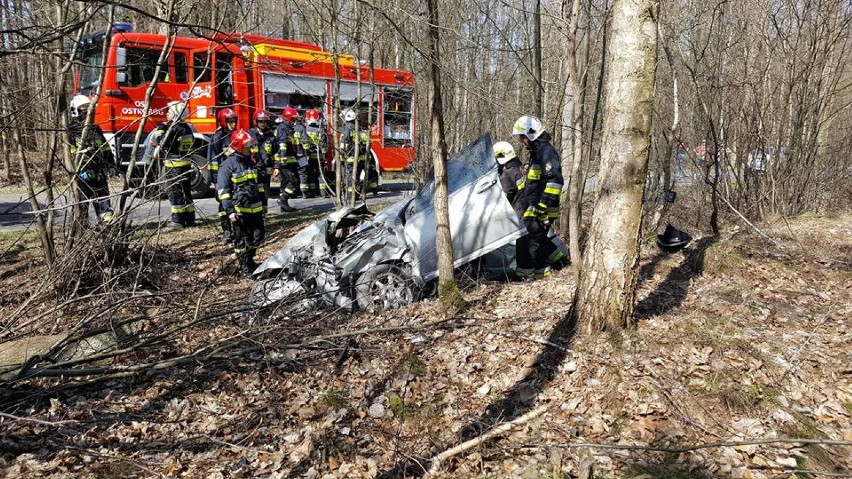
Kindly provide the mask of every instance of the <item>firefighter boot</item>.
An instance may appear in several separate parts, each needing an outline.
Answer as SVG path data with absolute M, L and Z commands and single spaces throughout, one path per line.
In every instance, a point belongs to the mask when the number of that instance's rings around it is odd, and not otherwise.
M 228 244 L 233 243 L 233 235 L 232 226 L 231 222 L 227 216 L 222 216 L 224 217 L 220 217 L 220 224 L 223 232 L 222 236 L 222 240 L 223 244 Z
M 257 268 L 253 268 L 251 263 L 251 259 L 248 254 L 243 253 L 238 256 L 239 268 L 240 275 L 245 278 L 251 279 L 253 271 Z
M 292 207 L 289 203 L 289 198 L 287 197 L 283 197 L 283 196 L 277 200 L 282 212 L 292 212 L 297 211 L 296 208 Z

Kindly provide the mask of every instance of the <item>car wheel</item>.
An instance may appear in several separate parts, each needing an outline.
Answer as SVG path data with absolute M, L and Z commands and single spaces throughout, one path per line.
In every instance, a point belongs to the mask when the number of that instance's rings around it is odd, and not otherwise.
M 379 312 L 409 304 L 415 300 L 415 287 L 413 279 L 399 266 L 391 264 L 381 264 L 363 274 L 356 283 L 356 297 L 359 307 L 363 310 L 371 312 Z
M 207 163 L 207 159 L 200 155 L 191 155 L 191 161 L 192 161 L 190 178 L 191 188 L 191 195 L 193 199 L 205 198 L 208 194 L 210 189 L 210 173 L 206 167 Z

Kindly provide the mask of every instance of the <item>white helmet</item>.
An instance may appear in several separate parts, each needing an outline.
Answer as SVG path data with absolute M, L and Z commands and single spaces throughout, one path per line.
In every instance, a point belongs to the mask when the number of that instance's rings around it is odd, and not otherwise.
M 515 151 L 511 144 L 505 141 L 501 141 L 493 145 L 493 152 L 496 160 L 500 165 L 504 165 L 516 157 Z
M 543 127 L 540 120 L 532 116 L 522 116 L 514 123 L 512 134 L 515 135 L 524 135 L 531 141 L 535 140 L 540 136 L 543 131 Z
M 354 110 L 350 108 L 348 108 L 342 111 L 341 115 L 342 117 L 345 122 L 355 121 L 356 118 L 356 114 Z
M 167 104 L 168 111 L 167 112 L 167 118 L 171 121 L 181 122 L 187 118 L 188 112 L 185 103 L 180 101 L 172 101 Z
M 90 97 L 83 95 L 75 95 L 72 99 L 69 106 L 71 115 L 76 118 L 81 118 L 79 117 L 85 116 L 85 112 L 91 103 Z

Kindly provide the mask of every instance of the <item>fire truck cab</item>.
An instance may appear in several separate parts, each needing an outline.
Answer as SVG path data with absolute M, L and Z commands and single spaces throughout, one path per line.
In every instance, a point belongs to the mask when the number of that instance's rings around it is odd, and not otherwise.
M 206 169 L 207 141 L 216 128 L 216 114 L 221 108 L 232 107 L 239 115 L 238 128 L 250 129 L 254 111 L 263 107 L 277 116 L 285 106 L 294 106 L 302 115 L 309 109 L 318 108 L 329 135 L 329 146 L 324 167 L 327 174 L 334 169 L 336 133 L 342 130 L 341 120 L 332 116 L 338 98 L 341 109 L 358 105 L 360 128 L 370 132 L 372 157 L 378 171 L 398 171 L 407 167 L 414 157 L 414 78 L 410 72 L 367 67 L 350 55 L 335 55 L 313 44 L 238 33 L 218 34 L 205 39 L 134 32 L 128 24 L 117 24 L 110 31 L 89 35 L 82 42 L 74 89 L 78 94 L 95 95 L 100 84 L 100 96 L 95 107 L 94 122 L 101 127 L 124 168 L 134 164 L 133 177 L 140 181 L 147 175 L 159 175 L 159 167 L 143 162 L 144 139 L 151 130 L 166 120 L 166 105 L 174 100 L 185 101 L 190 112 L 187 121 L 195 131 L 196 141 L 193 156 L 193 195 L 199 197 L 209 193 L 209 175 Z

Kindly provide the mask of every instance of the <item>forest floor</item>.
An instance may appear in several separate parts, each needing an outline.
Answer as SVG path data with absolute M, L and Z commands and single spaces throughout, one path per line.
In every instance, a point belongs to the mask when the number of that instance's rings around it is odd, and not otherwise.
M 215 240 L 215 226 L 160 234 L 146 244 L 145 266 L 136 269 L 132 294 L 124 278 L 77 301 L 45 293 L 35 238 L 3 238 L 0 273 L 2 328 L 0 343 L 62 332 L 87 319 L 144 317 L 140 338 L 173 328 L 168 341 L 152 341 L 90 366 L 85 375 L 0 381 L 0 477 L 307 477 L 311 478 L 480 477 L 560 478 L 584 476 L 591 467 L 597 478 L 771 478 L 852 477 L 852 213 L 771 220 L 759 226 L 771 241 L 749 229 L 730 227 L 720 237 L 700 236 L 683 252 L 661 255 L 650 241 L 643 248 L 635 328 L 620 334 L 585 334 L 566 320 L 574 285 L 570 270 L 533 282 L 475 282 L 462 278 L 463 293 L 471 306 L 461 315 L 446 318 L 433 298 L 379 315 L 309 312 L 260 321 L 243 308 L 250 281 L 235 278 L 236 268 L 225 247 Z M 262 259 L 311 218 L 302 217 L 273 223 Z M 517 424 L 483 442 L 470 441 L 512 420 Z M 77 295 L 91 278 L 76 278 Z

